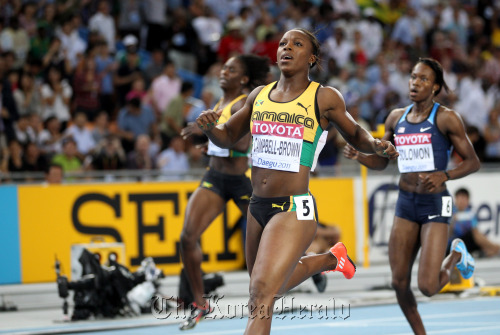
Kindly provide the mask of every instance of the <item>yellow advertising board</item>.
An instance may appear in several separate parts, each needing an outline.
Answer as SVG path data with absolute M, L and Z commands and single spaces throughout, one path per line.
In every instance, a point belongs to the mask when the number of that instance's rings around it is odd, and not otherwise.
M 56 257 L 60 260 L 63 274 L 70 275 L 70 262 L 71 246 L 75 244 L 88 243 L 97 236 L 102 237 L 104 242 L 109 243 L 119 242 L 125 245 L 125 259 L 122 263 L 134 271 L 145 257 L 153 257 L 157 265 L 168 275 L 178 275 L 181 268 L 179 243 L 188 197 L 196 188 L 200 182 L 190 182 L 58 185 L 44 186 L 40 185 L 18 186 L 19 214 L 19 225 L 22 283 L 55 281 L 54 261 Z M 207 272 L 236 270 L 244 267 L 244 258 L 242 234 L 238 226 L 242 215 L 236 206 L 230 201 L 225 213 L 221 214 L 202 236 L 201 243 L 204 254 L 203 270 Z M 326 224 L 336 224 L 342 229 L 342 240 L 355 252 L 354 202 L 353 179 L 312 179 L 311 190 L 317 201 L 320 221 Z

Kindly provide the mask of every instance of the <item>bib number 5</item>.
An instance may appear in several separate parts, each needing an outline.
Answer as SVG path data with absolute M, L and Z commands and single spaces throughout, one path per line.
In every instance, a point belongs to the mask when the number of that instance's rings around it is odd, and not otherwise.
M 314 205 L 312 196 L 309 195 L 305 196 L 294 197 L 294 202 L 296 206 L 296 211 L 297 219 L 300 220 L 314 220 Z

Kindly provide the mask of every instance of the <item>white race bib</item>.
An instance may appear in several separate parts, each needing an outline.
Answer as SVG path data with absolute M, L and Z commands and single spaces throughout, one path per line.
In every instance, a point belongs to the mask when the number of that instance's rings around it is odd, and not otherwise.
M 298 172 L 300 168 L 300 159 L 302 148 L 304 129 L 304 125 L 286 124 L 276 122 L 262 121 L 254 121 L 252 129 L 253 140 L 252 151 L 252 162 L 253 166 L 270 169 L 294 172 Z
M 442 199 L 442 211 L 441 216 L 444 217 L 451 217 L 452 215 L 452 197 L 450 196 L 443 196 Z
M 399 152 L 398 162 L 398 166 L 400 173 L 431 171 L 435 170 L 433 148 L 432 150 L 431 134 L 425 133 L 420 134 L 416 133 L 417 134 L 406 134 L 398 135 L 394 138 L 397 151 Z
M 312 196 L 308 195 L 306 196 L 300 196 L 294 197 L 294 202 L 296 206 L 296 211 L 297 219 L 300 220 L 314 220 L 314 205 Z
M 224 157 L 229 157 L 230 155 L 230 150 L 228 149 L 221 148 L 215 145 L 213 142 L 209 140 L 208 143 L 207 155 L 211 156 Z

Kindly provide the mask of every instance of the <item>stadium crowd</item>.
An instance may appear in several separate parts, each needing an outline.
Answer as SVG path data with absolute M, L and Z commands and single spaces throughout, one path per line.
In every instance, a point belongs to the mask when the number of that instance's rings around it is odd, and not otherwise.
M 500 4 L 490 0 L 146 0 L 0 0 L 0 169 L 2 173 L 45 170 L 52 163 L 61 165 L 64 171 L 138 169 L 143 170 L 180 171 L 207 165 L 201 138 L 193 142 L 181 139 L 180 131 L 189 122 L 193 122 L 202 110 L 213 107 L 221 95 L 218 80 L 221 64 L 235 54 L 252 53 L 268 57 L 272 69 L 269 81 L 277 80 L 276 51 L 282 33 L 296 26 L 314 31 L 322 44 L 321 64 L 311 72 L 312 79 L 337 88 L 345 98 L 348 111 L 365 126 L 374 129 L 394 107 L 408 105 L 408 82 L 411 66 L 421 57 L 433 57 L 442 63 L 450 92 L 441 92 L 437 100 L 455 109 L 463 117 L 470 138 L 481 160 L 487 162 L 500 162 Z M 318 162 L 323 165 L 336 165 L 341 143 L 333 130 Z

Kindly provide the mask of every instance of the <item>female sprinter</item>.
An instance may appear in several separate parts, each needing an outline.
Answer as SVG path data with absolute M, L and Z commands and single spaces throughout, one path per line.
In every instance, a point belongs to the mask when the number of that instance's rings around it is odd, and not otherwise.
M 228 149 L 219 148 L 209 141 L 207 154 L 211 156 L 209 163 L 209 169 L 204 176 L 199 186 L 189 199 L 186 211 L 184 226 L 181 235 L 181 250 L 182 260 L 194 299 L 194 308 L 191 315 L 181 326 L 182 330 L 193 328 L 209 311 L 209 307 L 203 297 L 204 291 L 201 268 L 202 256 L 199 240 L 202 234 L 210 224 L 224 209 L 227 202 L 232 199 L 242 212 L 246 216 L 252 189 L 250 179 L 244 174 L 248 169 L 248 152 L 250 141 L 249 134 L 236 142 Z M 241 55 L 229 59 L 223 66 L 220 73 L 220 86 L 223 92 L 223 96 L 213 109 L 223 111 L 218 122 L 222 124 L 233 114 L 243 106 L 250 91 L 256 87 L 265 83 L 269 70 L 268 59 L 251 55 Z M 199 128 L 194 123 L 194 126 L 183 129 L 182 135 L 186 138 Z
M 346 247 L 340 241 L 326 253 L 309 256 L 303 256 L 314 237 L 317 228 L 314 199 L 309 192 L 309 174 L 315 163 L 326 134 L 324 130 L 332 123 L 347 141 L 363 152 L 376 154 L 395 159 L 398 155 L 392 143 L 374 139 L 369 132 L 359 126 L 346 111 L 344 100 L 336 89 L 323 86 L 309 79 L 309 70 L 317 63 L 320 46 L 315 36 L 307 30 L 297 28 L 286 32 L 280 40 L 277 52 L 278 65 L 281 72 L 279 80 L 264 87 L 258 87 L 249 96 L 244 106 L 222 125 L 217 125 L 219 113 L 211 110 L 205 111 L 198 117 L 197 124 L 214 143 L 221 147 L 230 147 L 250 132 L 253 138 L 252 153 L 252 183 L 253 191 L 247 218 L 246 257 L 250 278 L 249 316 L 245 334 L 270 334 L 275 297 L 284 293 L 318 272 L 333 270 L 342 272 L 347 279 L 353 278 L 355 267 L 348 257 Z
M 452 251 L 445 259 L 448 237 L 448 226 L 452 213 L 452 199 L 445 185 L 445 181 L 461 178 L 478 170 L 481 165 L 466 134 L 463 122 L 456 112 L 435 102 L 434 98 L 443 88 L 447 89 L 441 65 L 433 59 L 423 58 L 413 68 L 409 82 L 410 98 L 414 103 L 410 106 L 393 110 L 386 118 L 384 140 L 394 140 L 399 153 L 398 167 L 401 174 L 399 184 L 399 195 L 396 207 L 395 216 L 389 242 L 389 258 L 392 274 L 392 283 L 400 306 L 415 334 L 425 334 L 425 329 L 417 308 L 417 304 L 410 287 L 412 267 L 418 252 L 421 248 L 418 272 L 418 287 L 423 294 L 430 297 L 439 292 L 449 281 L 452 268 L 456 265 L 464 278 L 471 278 L 474 268 L 474 260 L 467 251 L 463 242 L 457 238 L 452 244 Z M 381 157 L 359 153 L 350 146 L 345 146 L 344 155 L 348 158 L 355 159 L 369 168 L 381 170 L 387 166 L 388 160 Z M 450 170 L 446 170 L 452 146 L 463 159 L 459 165 Z

